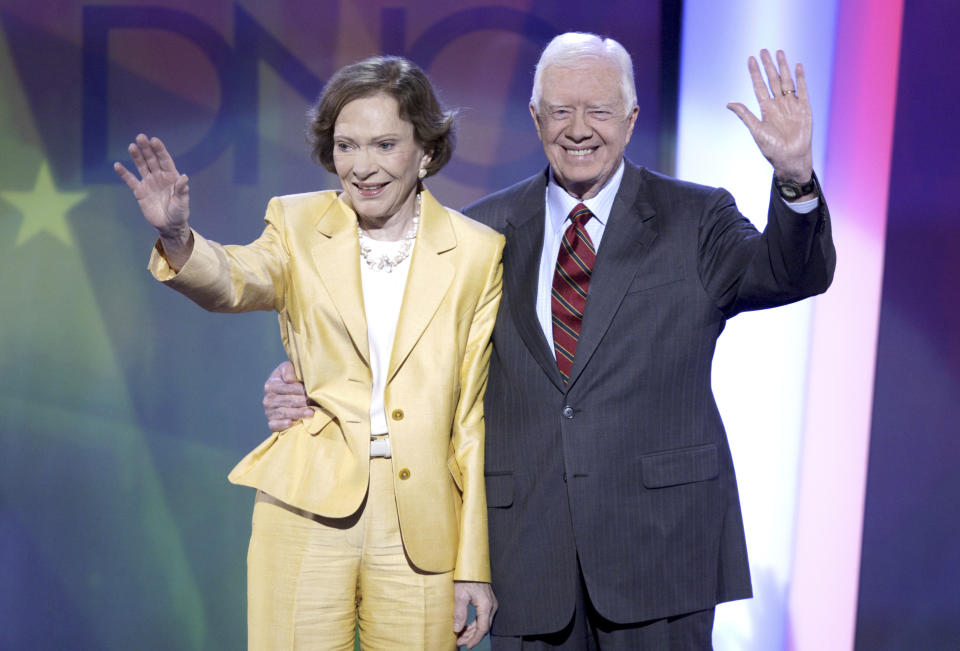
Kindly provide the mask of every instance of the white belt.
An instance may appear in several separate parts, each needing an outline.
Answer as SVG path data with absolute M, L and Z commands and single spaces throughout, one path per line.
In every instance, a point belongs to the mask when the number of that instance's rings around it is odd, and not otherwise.
M 371 438 L 370 443 L 370 457 L 375 458 L 379 457 L 386 458 L 392 458 L 389 436 L 381 436 L 383 437 Z

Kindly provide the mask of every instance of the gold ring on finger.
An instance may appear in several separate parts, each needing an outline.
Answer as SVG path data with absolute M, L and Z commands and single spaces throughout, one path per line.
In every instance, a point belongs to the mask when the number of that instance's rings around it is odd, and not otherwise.
M 783 97 L 784 96 L 792 94 L 796 97 L 796 90 L 794 89 L 786 89 L 782 90 L 782 92 Z

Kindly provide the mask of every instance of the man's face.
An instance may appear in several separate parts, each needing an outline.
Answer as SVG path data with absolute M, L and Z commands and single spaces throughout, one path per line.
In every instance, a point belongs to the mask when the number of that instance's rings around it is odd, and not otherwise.
M 631 136 L 638 112 L 636 105 L 628 113 L 621 93 L 619 69 L 613 61 L 595 57 L 587 57 L 577 62 L 576 67 L 552 65 L 543 70 L 541 81 L 542 92 L 539 107 L 529 105 L 538 134 L 557 182 L 570 194 L 582 199 L 594 197 L 617 169 Z

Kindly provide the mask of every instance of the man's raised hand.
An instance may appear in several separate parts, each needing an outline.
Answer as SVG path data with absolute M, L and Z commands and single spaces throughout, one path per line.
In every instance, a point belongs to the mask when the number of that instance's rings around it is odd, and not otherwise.
M 777 65 L 765 48 L 760 54 L 767 80 L 765 83 L 756 59 L 751 56 L 748 60 L 748 66 L 755 93 L 760 106 L 760 119 L 741 103 L 734 102 L 727 105 L 746 125 L 762 153 L 774 167 L 775 175 L 781 179 L 804 183 L 811 178 L 813 168 L 811 144 L 812 136 L 812 116 L 802 64 L 796 64 L 796 82 L 792 79 L 786 57 L 782 50 L 777 51 Z

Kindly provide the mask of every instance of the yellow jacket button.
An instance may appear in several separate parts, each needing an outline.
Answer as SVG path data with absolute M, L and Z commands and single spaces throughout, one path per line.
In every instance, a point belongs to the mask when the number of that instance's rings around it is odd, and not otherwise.
M 405 480 L 409 478 L 411 473 L 410 473 L 409 469 L 405 468 L 404 468 L 399 471 L 399 475 L 398 475 L 401 480 Z
M 404 418 L 404 414 L 403 410 L 399 409 L 394 409 L 391 415 L 393 420 L 398 421 L 402 420 Z

